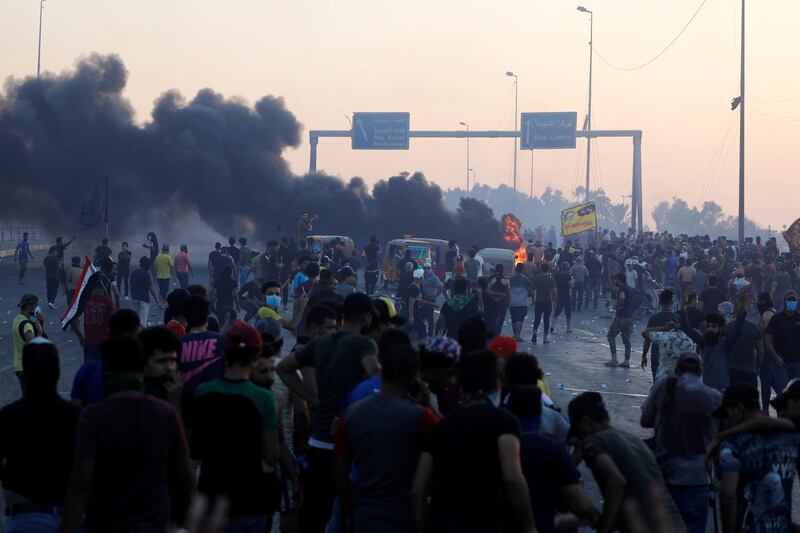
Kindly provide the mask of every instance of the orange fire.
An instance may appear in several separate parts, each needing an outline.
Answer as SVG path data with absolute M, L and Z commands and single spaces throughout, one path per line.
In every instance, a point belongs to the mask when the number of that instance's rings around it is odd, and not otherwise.
M 515 264 L 523 263 L 527 261 L 527 250 L 521 234 L 521 222 L 514 214 L 507 214 L 502 216 L 502 221 L 504 228 L 504 240 L 515 250 Z

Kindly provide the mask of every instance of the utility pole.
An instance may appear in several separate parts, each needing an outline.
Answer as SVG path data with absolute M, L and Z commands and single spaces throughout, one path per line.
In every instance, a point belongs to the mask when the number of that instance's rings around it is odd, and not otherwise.
M 582 6 L 578 6 L 577 10 L 589 14 L 590 22 L 590 33 L 589 50 L 590 54 L 589 61 L 589 79 L 588 102 L 588 111 L 586 119 L 587 143 L 586 175 L 585 184 L 585 201 L 588 202 L 590 198 L 590 174 L 591 152 L 591 129 L 592 107 L 592 90 L 593 58 L 593 12 Z
M 534 157 L 533 159 L 534 154 L 534 150 L 532 148 L 531 151 L 531 163 L 530 186 L 530 198 L 533 199 L 534 195 Z
M 470 140 L 468 134 L 465 139 L 466 141 L 466 192 L 469 192 L 470 188 L 469 187 L 470 178 L 469 174 L 471 169 L 470 168 Z M 459 124 L 465 127 L 465 131 L 468 133 L 470 129 L 469 123 L 463 122 L 459 122 Z
M 39 22 L 38 41 L 37 64 L 37 80 L 40 74 L 41 54 L 42 27 L 42 23 L 43 7 L 45 0 L 40 0 L 40 13 Z
M 744 242 L 745 236 L 745 132 L 745 0 L 742 0 L 741 11 L 741 40 L 740 63 L 740 98 L 739 102 L 740 118 L 739 161 L 739 199 L 738 222 L 738 240 L 740 244 Z
M 506 75 L 514 78 L 515 101 L 514 122 L 514 137 L 513 139 L 514 143 L 513 162 L 513 185 L 512 208 L 512 213 L 516 215 L 517 174 L 517 146 L 519 133 L 518 130 L 518 122 L 519 118 L 518 111 L 518 77 L 513 71 L 507 71 Z

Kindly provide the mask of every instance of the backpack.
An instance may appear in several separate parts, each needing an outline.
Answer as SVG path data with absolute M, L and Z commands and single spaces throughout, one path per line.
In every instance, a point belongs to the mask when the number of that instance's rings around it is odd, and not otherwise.
M 33 321 L 29 319 L 24 319 L 26 320 L 21 321 L 19 325 L 18 324 L 18 329 L 17 333 L 19 334 L 20 338 L 24 340 L 25 338 L 24 332 L 26 325 L 30 324 L 33 328 L 35 334 L 36 330 L 36 325 Z M 46 333 L 42 331 L 41 337 L 48 338 Z

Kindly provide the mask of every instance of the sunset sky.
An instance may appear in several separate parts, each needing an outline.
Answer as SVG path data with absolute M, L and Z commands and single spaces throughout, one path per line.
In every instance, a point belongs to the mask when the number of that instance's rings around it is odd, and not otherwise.
M 44 10 L 42 71 L 59 72 L 72 67 L 75 60 L 92 52 L 119 53 L 129 71 L 127 93 L 141 122 L 147 122 L 154 99 L 171 87 L 190 97 L 204 86 L 252 102 L 266 94 L 281 96 L 306 129 L 349 129 L 347 116 L 356 111 L 410 111 L 412 129 L 460 129 L 459 121 L 468 122 L 473 130 L 512 129 L 514 122 L 513 83 L 504 73 L 511 69 L 519 75 L 519 111 L 577 111 L 581 123 L 587 104 L 589 18 L 575 9 L 580 2 L 595 12 L 594 45 L 605 60 L 619 67 L 632 67 L 653 57 L 682 29 L 701 0 L 498 0 L 298 0 L 281 2 L 248 0 L 47 0 Z M 739 1 L 708 0 L 693 23 L 664 56 L 640 70 L 626 72 L 613 69 L 594 56 L 593 129 L 643 129 L 643 166 L 645 221 L 656 202 L 679 195 L 694 206 L 713 198 L 731 215 L 737 210 L 738 113 L 730 110 L 730 99 L 739 94 Z M 800 151 L 794 144 L 800 135 L 800 50 L 796 37 L 800 8 L 798 0 L 747 2 L 747 215 L 776 230 L 800 216 L 796 197 Z M 321 140 L 318 168 L 346 179 L 357 174 L 370 183 L 404 170 L 421 172 L 445 189 L 465 185 L 465 141 L 412 139 L 409 151 L 385 152 L 351 151 L 348 139 Z M 37 0 L 3 0 L 0 4 L 0 77 L 35 75 L 38 8 Z M 593 188 L 600 184 L 616 202 L 631 191 L 631 140 L 603 139 L 593 143 Z M 536 195 L 548 186 L 570 191 L 584 180 L 585 147 L 580 139 L 576 150 L 534 152 L 533 164 Z M 471 165 L 480 184 L 511 184 L 512 141 L 479 139 L 471 142 Z M 307 130 L 301 145 L 285 154 L 295 174 L 307 171 L 309 151 Z M 531 152 L 519 152 L 519 190 L 530 191 Z

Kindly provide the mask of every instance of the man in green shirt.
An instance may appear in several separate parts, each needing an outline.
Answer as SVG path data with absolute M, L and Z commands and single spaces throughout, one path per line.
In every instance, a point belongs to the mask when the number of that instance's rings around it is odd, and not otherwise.
M 263 344 L 262 337 L 255 327 L 238 319 L 227 329 L 224 348 L 225 370 L 222 377 L 199 386 L 194 392 L 194 406 L 190 409 L 193 441 L 193 453 L 201 462 L 199 490 L 213 499 L 224 494 L 230 501 L 230 518 L 227 526 L 234 530 L 238 526 L 258 524 L 258 531 L 267 531 L 268 517 L 275 511 L 280 494 L 278 481 L 272 468 L 279 458 L 278 424 L 276 403 L 272 392 L 249 381 L 258 362 Z

